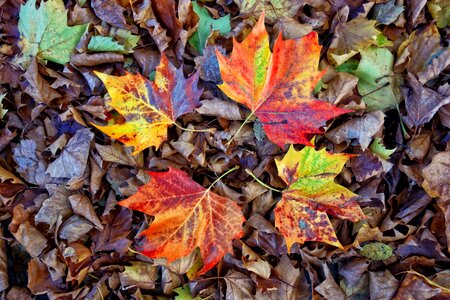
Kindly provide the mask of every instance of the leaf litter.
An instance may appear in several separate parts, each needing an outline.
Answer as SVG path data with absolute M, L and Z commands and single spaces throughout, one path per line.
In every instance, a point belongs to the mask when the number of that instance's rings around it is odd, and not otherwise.
M 5 299 L 359 299 L 444 299 L 450 297 L 449 268 L 450 231 L 449 98 L 448 1 L 274 1 L 111 0 L 41 1 L 1 1 L 0 36 L 0 195 L 1 201 L 0 292 Z

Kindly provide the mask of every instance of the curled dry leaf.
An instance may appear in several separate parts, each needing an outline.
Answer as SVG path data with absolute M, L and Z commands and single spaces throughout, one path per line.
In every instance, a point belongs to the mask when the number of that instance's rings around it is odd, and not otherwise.
M 33 225 L 30 221 L 30 216 L 24 209 L 22 205 L 16 205 L 13 210 L 13 217 L 12 221 L 8 227 L 9 231 L 14 235 L 15 239 L 21 243 L 24 247 L 29 255 L 33 257 L 37 257 L 47 246 L 47 240 L 43 234 L 37 229 Z

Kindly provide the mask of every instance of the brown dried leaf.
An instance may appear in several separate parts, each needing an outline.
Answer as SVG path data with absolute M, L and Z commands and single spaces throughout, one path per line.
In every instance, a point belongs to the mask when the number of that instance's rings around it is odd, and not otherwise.
M 450 200 L 450 183 L 448 179 L 450 178 L 450 150 L 448 151 L 439 153 L 434 156 L 431 163 L 426 167 L 422 170 L 423 174 L 424 181 L 422 184 L 422 186 L 428 194 L 432 197 L 439 197 L 443 200 Z
M 67 219 L 61 226 L 59 233 L 59 238 L 67 240 L 70 244 L 70 242 L 74 242 L 78 240 L 84 240 L 84 236 L 94 227 L 92 223 L 81 217 L 77 215 L 73 215 Z
M 399 281 L 387 270 L 383 271 L 385 272 L 379 271 L 381 272 L 369 272 L 370 280 L 370 299 L 377 300 L 391 299 L 396 292 L 399 286 Z
M 59 157 L 49 165 L 46 172 L 55 178 L 67 178 L 80 177 L 84 174 L 86 167 L 89 154 L 91 141 L 94 137 L 94 134 L 89 128 L 78 130 L 72 138 L 71 138 Z
M 125 165 L 129 165 L 138 168 L 142 168 L 144 163 L 143 161 L 143 157 L 142 153 L 137 154 L 135 155 L 131 155 L 133 151 L 132 147 L 124 147 L 123 145 L 116 143 L 111 144 L 113 145 L 106 145 L 94 144 L 101 157 L 105 161 L 112 162 Z
M 244 274 L 235 270 L 229 270 L 227 274 L 223 277 L 225 281 L 227 286 L 225 298 L 231 300 L 251 299 L 255 299 L 254 292 L 254 286 L 251 278 Z
M 77 195 L 72 195 L 68 197 L 71 206 L 74 213 L 85 218 L 95 225 L 99 230 L 103 230 L 103 226 L 96 213 L 92 205 L 92 203 L 90 199 L 86 196 L 81 194 L 75 194 Z
M 22 205 L 16 205 L 13 210 L 13 218 L 11 222 L 8 227 L 9 231 L 14 235 L 15 239 L 21 243 L 25 248 L 28 254 L 33 257 L 37 257 L 47 246 L 47 240 L 43 234 L 39 231 L 31 224 L 29 220 L 30 216 L 24 209 Z
M 41 207 L 39 211 L 35 216 L 35 222 L 40 223 L 47 223 L 50 227 L 51 232 L 59 217 L 63 218 L 72 214 L 72 210 L 68 198 L 70 192 L 63 187 L 59 186 L 55 186 L 53 190 L 49 190 L 50 197 L 43 202 Z M 49 186 L 46 187 L 49 188 Z
M 421 277 L 420 277 L 410 273 L 409 272 L 403 280 L 399 289 L 396 295 L 392 298 L 393 300 L 414 299 L 429 299 L 440 294 L 443 290 L 438 287 L 428 285 Z
M 127 24 L 125 19 L 124 14 L 125 9 L 118 4 L 115 0 L 93 0 L 91 5 L 96 15 L 102 20 L 116 27 L 121 28 L 125 28 Z
M 346 98 L 352 95 L 354 89 L 357 85 L 358 81 L 358 77 L 355 76 L 348 73 L 342 72 L 338 72 L 337 76 L 333 80 L 327 84 L 327 89 L 323 92 L 319 94 L 319 98 L 326 100 L 330 103 L 336 105 Z
M 37 102 L 48 104 L 53 100 L 61 96 L 58 92 L 51 87 L 47 80 L 46 80 L 40 75 L 39 70 L 38 64 L 36 59 L 33 60 L 27 70 L 24 74 L 24 77 L 28 83 L 25 88 L 24 92 L 28 94 Z
M 407 80 L 412 89 L 402 89 L 403 94 L 406 100 L 405 100 L 407 115 L 404 119 L 405 123 L 411 128 L 420 126 L 430 121 L 439 109 L 443 106 L 450 103 L 450 96 L 443 96 L 430 89 L 425 87 L 417 80 L 413 74 L 408 73 Z
M 203 115 L 220 117 L 229 120 L 243 120 L 242 112 L 239 107 L 235 102 L 227 101 L 222 100 L 217 98 L 213 98 L 213 99 L 201 101 L 202 106 L 196 109 L 197 112 Z
M 125 266 L 125 270 L 119 274 L 121 284 L 122 288 L 128 288 L 132 286 L 136 286 L 143 289 L 154 289 L 156 281 L 159 278 L 158 271 L 159 268 L 155 266 L 145 262 L 137 261 L 133 261 L 130 266 Z
M 258 275 L 263 278 L 268 279 L 271 273 L 271 267 L 267 261 L 266 261 L 256 253 L 243 242 L 242 243 L 242 255 L 243 267 L 248 270 Z
M 361 117 L 357 117 L 330 131 L 326 132 L 326 137 L 334 143 L 337 144 L 341 143 L 345 141 L 348 143 L 353 139 L 358 139 L 359 143 L 364 151 L 369 145 L 373 136 L 381 130 L 384 123 L 384 119 L 385 115 L 380 111 L 373 111 L 375 112 L 368 113 Z

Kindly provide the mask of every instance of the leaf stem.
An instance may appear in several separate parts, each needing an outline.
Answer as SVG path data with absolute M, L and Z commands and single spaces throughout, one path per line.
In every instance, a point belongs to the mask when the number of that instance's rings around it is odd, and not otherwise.
M 219 177 L 209 186 L 207 190 L 210 190 L 217 182 L 230 173 L 240 168 L 240 167 L 241 166 L 237 165 L 235 167 L 229 170 L 224 173 Z
M 271 187 L 260 180 L 255 176 L 251 170 L 247 169 L 245 169 L 245 172 L 249 175 L 256 181 L 263 186 L 275 192 L 283 193 L 282 192 L 282 191 Z
M 182 126 L 175 122 L 174 121 L 174 125 L 180 129 L 184 131 L 193 132 L 213 132 L 214 130 L 213 128 L 207 129 L 191 129 L 183 127 Z
M 254 116 L 254 112 L 252 111 L 247 117 L 238 129 L 236 133 L 233 136 L 225 145 L 227 148 L 235 138 L 240 132 L 244 126 L 246 124 L 247 124 L 250 119 L 250 118 Z

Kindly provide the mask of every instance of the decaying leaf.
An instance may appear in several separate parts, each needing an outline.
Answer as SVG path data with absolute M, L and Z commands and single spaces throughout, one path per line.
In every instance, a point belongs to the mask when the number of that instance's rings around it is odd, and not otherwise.
M 450 1 L 448 0 L 429 0 L 431 1 L 427 1 L 427 6 L 434 19 L 437 20 L 437 25 L 439 28 L 443 28 L 450 25 Z
M 96 72 L 97 76 L 103 81 L 111 97 L 109 104 L 125 118 L 125 123 L 105 126 L 94 125 L 104 133 L 122 142 L 126 145 L 134 147 L 134 155 L 149 147 L 154 146 L 158 148 L 167 137 L 167 128 L 175 123 L 177 118 L 182 115 L 190 112 L 199 105 L 201 90 L 197 89 L 198 73 L 185 80 L 182 69 L 177 69 L 168 61 L 167 57 L 163 54 L 159 65 L 156 70 L 155 82 L 151 82 L 141 75 L 128 74 L 118 77 Z
M 335 143 L 340 143 L 346 141 L 348 143 L 353 139 L 357 139 L 363 151 L 369 146 L 373 136 L 380 131 L 383 125 L 385 116 L 381 111 L 375 111 L 358 118 L 355 118 L 332 130 L 326 133 L 326 137 Z
M 345 23 L 340 23 L 336 28 L 335 33 L 328 52 L 328 57 L 330 61 L 337 65 L 340 65 L 355 55 L 360 51 L 366 49 L 372 45 L 380 44 L 378 43 L 377 38 L 380 33 L 375 27 L 376 21 L 362 18 L 357 18 Z
M 278 19 L 285 17 L 294 17 L 298 10 L 303 5 L 302 1 L 290 0 L 233 0 L 238 5 L 240 9 L 240 13 L 244 15 L 251 15 L 256 18 L 260 16 L 263 11 L 267 17 L 267 21 L 271 24 L 275 23 Z
M 450 159 L 450 151 L 447 151 L 436 154 L 433 158 L 431 163 L 426 167 L 422 170 L 424 179 L 424 181 L 422 185 L 426 192 L 432 197 L 440 197 L 444 200 L 450 199 L 450 184 L 448 180 L 450 176 L 450 167 L 449 163 Z
M 77 131 L 75 135 L 71 138 L 59 157 L 48 166 L 46 173 L 50 174 L 50 176 L 57 178 L 66 178 L 79 177 L 83 175 L 86 168 L 91 142 L 94 137 L 94 133 L 92 133 L 90 129 L 86 128 Z
M 137 193 L 125 200 L 119 202 L 120 205 L 155 216 L 150 228 L 140 233 L 146 236 L 147 242 L 143 248 L 142 253 L 151 257 L 166 257 L 169 263 L 194 251 L 196 247 L 200 248 L 204 266 L 199 272 L 199 275 L 207 271 L 217 264 L 224 255 L 232 250 L 231 241 L 242 236 L 242 224 L 244 220 L 241 210 L 237 204 L 231 200 L 216 194 L 198 184 L 182 171 L 170 168 L 168 172 L 147 172 L 151 177 L 150 182 L 140 188 Z
M 450 103 L 450 96 L 444 96 L 424 86 L 417 80 L 413 74 L 409 73 L 408 76 L 408 82 L 411 88 L 412 89 L 403 89 L 403 93 L 405 97 L 407 115 L 404 119 L 406 124 L 411 128 L 420 126 L 430 121 L 434 115 L 441 107 Z
M 289 40 L 283 41 L 280 34 L 277 39 L 271 54 L 269 47 L 269 37 L 264 25 L 264 13 L 262 13 L 258 23 L 242 43 L 233 42 L 233 51 L 229 59 L 218 51 L 216 53 L 218 59 L 223 82 L 219 87 L 226 95 L 235 101 L 248 107 L 261 121 L 268 138 L 277 145 L 283 148 L 285 144 L 297 143 L 310 145 L 311 134 L 322 132 L 318 129 L 327 120 L 349 111 L 338 108 L 326 102 L 313 99 L 311 94 L 321 75 L 317 68 L 320 54 L 317 33 L 313 32 L 298 40 Z
M 346 161 L 354 155 L 342 154 L 330 154 L 323 149 L 318 151 L 311 147 L 307 146 L 300 151 L 296 151 L 292 146 L 283 158 L 276 161 L 279 176 L 289 185 L 287 189 L 283 191 L 282 199 L 275 209 L 275 225 L 285 237 L 288 251 L 294 243 L 303 243 L 307 241 L 313 241 L 324 242 L 334 246 L 342 248 L 341 244 L 337 238 L 327 213 L 354 222 L 366 218 L 355 198 L 357 195 L 340 185 L 335 183 L 334 178 L 339 174 Z

